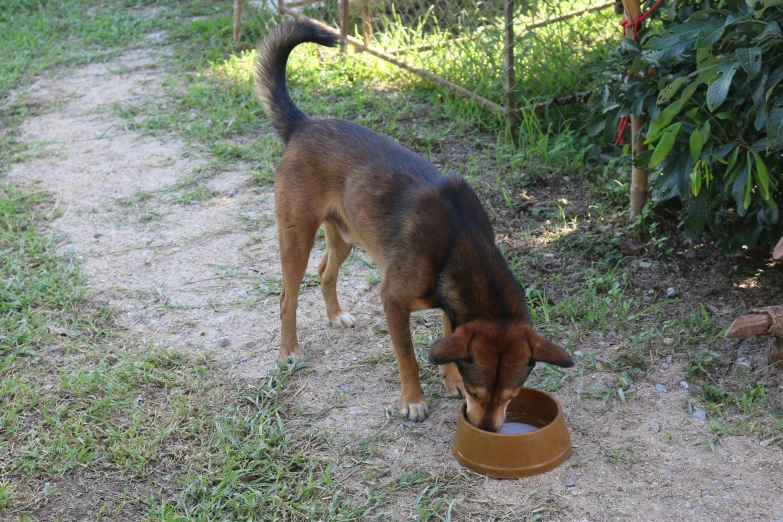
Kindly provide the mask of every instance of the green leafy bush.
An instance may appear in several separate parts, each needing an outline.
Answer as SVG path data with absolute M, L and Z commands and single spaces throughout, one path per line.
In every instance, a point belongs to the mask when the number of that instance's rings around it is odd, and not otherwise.
M 653 202 L 677 198 L 683 201 L 682 224 L 687 235 L 695 239 L 708 227 L 719 245 L 730 252 L 746 245 L 769 245 L 783 234 L 779 207 L 783 202 L 783 190 L 779 190 L 783 165 L 783 0 L 701 0 L 681 0 L 676 2 L 665 2 L 655 11 L 639 34 L 638 42 L 625 38 L 606 62 L 595 64 L 591 69 L 597 78 L 591 106 L 599 121 L 594 130 L 608 141 L 614 139 L 618 123 L 624 115 L 648 114 L 648 121 L 641 131 L 651 149 L 634 159 L 636 165 L 650 170 Z

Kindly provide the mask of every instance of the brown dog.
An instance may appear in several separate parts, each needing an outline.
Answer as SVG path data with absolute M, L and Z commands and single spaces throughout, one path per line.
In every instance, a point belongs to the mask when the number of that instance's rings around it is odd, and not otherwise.
M 506 405 L 520 390 L 537 360 L 569 368 L 574 362 L 565 350 L 543 339 L 530 325 L 523 292 L 495 244 L 491 223 L 476 194 L 465 180 L 455 175 L 444 175 L 422 157 L 370 130 L 345 120 L 312 120 L 295 106 L 286 89 L 285 70 L 289 54 L 295 46 L 306 41 L 334 47 L 338 38 L 313 23 L 287 22 L 273 29 L 261 44 L 256 69 L 256 91 L 286 148 L 274 182 L 282 271 L 280 359 L 302 356 L 296 334 L 296 314 L 298 293 L 319 226 L 323 226 L 327 249 L 318 270 L 329 321 L 335 326 L 352 327 L 355 320 L 341 309 L 336 293 L 337 272 L 356 242 L 365 249 L 382 270 L 381 296 L 401 379 L 402 414 L 414 420 L 424 420 L 427 415 L 409 325 L 412 310 L 443 309 L 443 337 L 432 346 L 428 360 L 441 366 L 447 392 L 466 397 L 468 420 L 479 428 L 496 431 L 504 422 Z

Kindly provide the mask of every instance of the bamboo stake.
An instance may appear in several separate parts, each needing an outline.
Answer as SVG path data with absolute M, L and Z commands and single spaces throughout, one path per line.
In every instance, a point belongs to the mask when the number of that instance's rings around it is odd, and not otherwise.
M 632 166 L 630 201 L 630 219 L 634 220 L 640 215 L 649 196 L 648 187 L 648 171 Z M 632 156 L 634 159 L 639 155 L 646 151 L 647 147 L 642 136 L 637 136 L 639 131 L 643 126 L 646 121 L 646 115 L 641 115 L 637 117 L 631 114 L 632 148 Z M 641 8 L 639 0 L 622 0 L 625 11 L 626 18 L 631 24 L 641 16 Z M 625 37 L 634 38 L 634 28 L 630 26 L 625 29 Z

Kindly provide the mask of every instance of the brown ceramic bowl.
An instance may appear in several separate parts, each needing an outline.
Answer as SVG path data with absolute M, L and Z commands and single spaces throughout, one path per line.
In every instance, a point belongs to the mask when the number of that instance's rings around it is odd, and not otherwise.
M 453 454 L 460 464 L 482 474 L 498 478 L 517 478 L 530 476 L 550 471 L 567 459 L 571 451 L 571 442 L 565 422 L 565 417 L 558 402 L 546 392 L 530 388 L 523 388 L 507 407 L 506 416 L 508 422 L 519 422 L 538 427 L 537 431 L 520 434 L 499 434 L 481 430 L 473 426 L 467 421 L 465 404 L 462 408 L 455 433 Z

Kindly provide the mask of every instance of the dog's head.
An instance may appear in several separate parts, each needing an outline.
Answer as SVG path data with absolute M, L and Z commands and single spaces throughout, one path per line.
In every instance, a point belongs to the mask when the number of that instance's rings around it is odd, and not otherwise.
M 467 416 L 470 423 L 483 430 L 496 431 L 504 424 L 507 405 L 519 392 L 534 366 L 535 362 L 543 362 L 569 368 L 574 365 L 573 359 L 564 349 L 544 339 L 525 321 L 515 321 L 510 323 L 482 320 L 475 320 L 459 325 L 452 334 L 434 343 L 429 354 L 430 362 L 439 365 L 455 362 L 462 377 L 467 395 Z

